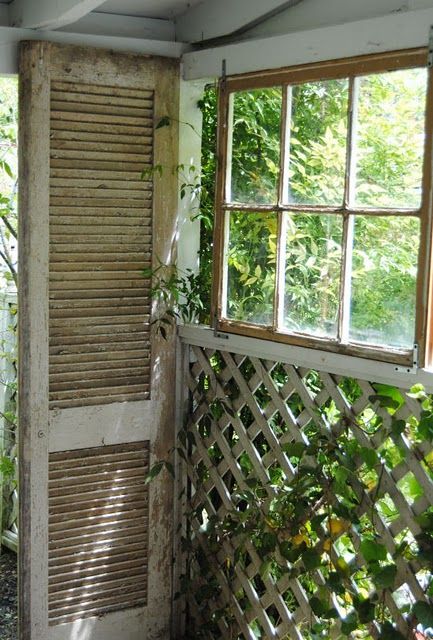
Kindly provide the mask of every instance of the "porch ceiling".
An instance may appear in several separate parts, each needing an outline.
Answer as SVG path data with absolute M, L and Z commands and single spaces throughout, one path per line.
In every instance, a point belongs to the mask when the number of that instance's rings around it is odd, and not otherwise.
M 176 42 L 207 47 L 228 42 L 236 42 L 254 27 L 268 21 L 272 17 L 280 14 L 305 0 L 220 0 L 0 0 L 0 25 L 5 26 L 43 31 L 63 30 L 70 33 L 103 36 L 121 37 Z
M 203 0 L 107 0 L 98 8 L 98 12 L 129 16 L 165 19 L 172 19 L 180 15 L 192 7 L 200 3 Z

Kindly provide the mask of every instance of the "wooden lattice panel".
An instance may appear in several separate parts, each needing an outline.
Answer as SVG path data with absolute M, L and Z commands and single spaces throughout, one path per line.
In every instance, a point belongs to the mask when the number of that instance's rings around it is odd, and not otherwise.
M 49 483 L 49 618 L 52 625 L 104 614 L 110 611 L 145 605 L 147 601 L 148 491 L 144 476 L 148 473 L 149 453 L 149 441 L 132 444 L 109 446 L 50 454 Z
M 407 638 L 413 635 L 406 608 L 416 601 L 428 601 L 425 593 L 430 577 L 415 558 L 409 560 L 395 551 L 401 542 L 408 539 L 414 542 L 421 532 L 417 517 L 433 504 L 432 445 L 410 437 L 411 421 L 420 419 L 421 403 L 404 389 L 399 389 L 403 402 L 394 415 L 371 398 L 377 393 L 372 384 L 364 380 L 355 380 L 356 396 L 351 401 L 345 391 L 347 380 L 338 376 L 248 356 L 191 346 L 193 353 L 188 382 L 193 404 L 189 426 L 193 434 L 190 457 L 187 468 L 190 485 L 192 524 L 195 542 L 206 557 L 218 587 L 210 601 L 220 632 L 214 638 L 232 637 L 241 640 L 267 638 L 304 640 L 311 637 L 308 630 L 318 620 L 310 606 L 312 591 L 307 593 L 304 582 L 289 569 L 279 579 L 261 573 L 262 560 L 253 545 L 246 541 L 247 557 L 242 563 L 234 563 L 235 547 L 229 538 L 222 538 L 218 551 L 209 548 L 203 525 L 207 518 L 216 517 L 220 522 L 228 512 L 236 512 L 238 491 L 249 491 L 251 478 L 257 479 L 271 499 L 275 496 L 270 474 L 276 464 L 288 482 L 296 477 L 296 465 L 284 451 L 284 446 L 296 442 L 308 443 L 309 429 L 319 429 L 329 441 L 337 443 L 344 430 L 349 429 L 363 449 L 375 449 L 381 460 L 380 477 L 369 487 L 362 458 L 358 460 L 357 468 L 348 480 L 358 500 L 356 515 L 370 523 L 376 539 L 384 546 L 398 569 L 393 588 L 386 588 L 380 596 L 398 630 Z M 350 532 L 355 551 L 351 566 L 353 585 L 356 590 L 356 574 L 366 565 L 359 548 L 360 534 L 354 526 Z M 407 426 L 405 433 L 392 435 L 389 428 L 392 419 L 404 421 Z M 202 604 L 193 594 L 190 604 L 196 621 L 202 619 Z M 333 541 L 330 560 L 335 566 L 340 556 L 339 535 Z M 378 638 L 380 634 L 378 622 L 368 624 L 365 638 Z M 404 486 L 407 479 L 417 482 L 417 496 L 409 498 Z M 386 439 L 388 449 L 397 442 L 401 455 L 394 459 L 383 452 Z M 381 419 L 379 428 L 368 433 L 362 426 L 372 424 L 376 417 Z M 325 582 L 320 570 L 316 570 L 314 590 Z M 329 534 L 325 528 L 316 548 L 320 549 Z M 249 460 L 249 472 L 240 462 L 243 455 Z M 384 511 L 383 499 L 390 506 L 391 516 Z M 232 567 L 232 576 L 227 578 L 227 566 Z M 321 466 L 317 464 L 317 474 L 322 474 Z M 294 568 L 302 573 L 302 564 Z M 383 501 L 374 501 L 380 495 Z
M 152 236 L 152 178 L 140 179 L 152 165 L 153 91 L 62 82 L 51 82 L 50 198 L 50 402 L 52 407 L 70 407 L 149 398 L 150 354 L 149 321 L 150 314 L 149 281 L 143 277 L 143 269 L 151 264 Z

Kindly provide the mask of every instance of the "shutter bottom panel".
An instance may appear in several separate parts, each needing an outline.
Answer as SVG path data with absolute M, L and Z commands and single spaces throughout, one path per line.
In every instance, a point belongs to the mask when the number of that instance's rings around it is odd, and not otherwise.
M 50 533 L 49 566 L 49 618 L 51 626 L 89 617 L 97 616 L 122 609 L 147 605 L 148 541 L 148 486 L 143 482 L 149 468 L 149 441 L 136 443 L 52 453 L 49 464 L 49 523 Z M 107 480 L 100 484 L 102 475 Z

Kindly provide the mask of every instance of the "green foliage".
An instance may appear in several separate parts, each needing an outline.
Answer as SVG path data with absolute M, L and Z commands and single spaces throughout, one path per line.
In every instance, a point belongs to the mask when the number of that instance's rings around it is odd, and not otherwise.
M 210 85 L 206 89 L 202 98 L 198 104 L 202 114 L 201 182 L 202 190 L 198 215 L 201 221 L 199 259 L 201 279 L 202 279 L 201 296 L 203 303 L 203 309 L 199 319 L 203 324 L 210 324 L 210 306 L 212 282 L 213 252 L 213 238 L 216 166 L 217 132 L 217 91 L 215 86 Z
M 418 621 L 425 627 L 433 627 L 433 606 L 425 601 L 418 601 L 413 607 L 413 613 Z
M 245 483 L 240 487 L 234 477 L 225 486 L 230 486 L 232 509 L 219 509 L 218 498 L 208 496 L 217 515 L 209 512 L 205 501 L 188 508 L 185 514 L 187 525 L 183 545 L 188 557 L 187 573 L 181 581 L 181 594 L 192 597 L 200 604 L 203 621 L 189 620 L 189 633 L 195 637 L 222 638 L 217 619 L 223 618 L 230 627 L 232 618 L 231 605 L 221 609 L 221 587 L 215 577 L 215 571 L 225 576 L 229 587 L 236 578 L 236 569 L 247 570 L 253 553 L 259 558 L 259 578 L 254 578 L 255 589 L 260 591 L 266 581 L 277 582 L 284 576 L 300 581 L 318 622 L 302 630 L 308 640 L 332 637 L 370 638 L 369 625 L 374 622 L 380 626 L 380 639 L 405 637 L 395 628 L 393 617 L 385 604 L 385 594 L 397 590 L 398 562 L 415 561 L 426 573 L 427 584 L 433 585 L 433 509 L 428 509 L 417 519 L 422 532 L 416 539 L 406 530 L 397 536 L 395 553 L 391 554 L 377 533 L 379 520 L 389 524 L 394 515 L 382 482 L 385 469 L 393 466 L 394 454 L 386 453 L 397 446 L 403 432 L 414 446 L 420 440 L 419 423 L 413 416 L 402 421 L 393 416 L 406 403 L 402 393 L 394 387 L 377 384 L 370 400 L 373 410 L 386 412 L 391 419 L 386 427 L 383 420 L 375 422 L 373 412 L 365 411 L 353 421 L 341 416 L 331 404 L 323 406 L 319 413 L 325 422 L 333 418 L 335 429 L 331 434 L 311 424 L 300 441 L 287 442 L 281 448 L 294 470 L 293 478 L 287 474 L 283 459 L 276 460 L 268 470 L 268 481 L 259 480 L 248 455 L 244 452 L 237 460 Z M 238 415 L 231 406 L 239 391 L 226 387 L 226 397 L 213 401 L 198 425 L 187 422 L 180 433 L 176 451 L 187 462 L 197 449 L 197 438 L 204 445 L 209 434 L 207 426 L 227 414 L 234 425 Z M 424 629 L 433 626 L 433 608 L 427 598 L 411 604 L 409 600 L 403 604 L 410 628 L 420 624 Z M 206 493 L 211 469 L 201 462 L 194 470 L 196 494 Z M 374 434 L 380 431 L 383 444 L 379 449 L 360 445 L 356 431 L 366 435 L 371 428 Z M 433 400 L 419 384 L 410 391 L 428 412 L 433 408 Z M 262 458 L 271 452 L 267 439 L 259 432 L 253 444 Z M 419 499 L 419 487 L 409 480 L 405 489 L 399 487 L 408 502 Z M 226 444 L 232 450 L 240 445 L 237 430 L 227 427 L 224 433 Z M 207 450 L 215 468 L 223 461 L 223 455 L 216 443 Z M 274 384 L 283 385 L 288 381 L 284 370 L 276 366 L 272 372 Z M 320 393 L 321 387 L 316 375 L 311 371 L 307 383 L 310 393 Z M 357 398 L 356 382 L 348 379 L 339 384 Z M 362 507 L 361 486 L 373 504 L 366 514 Z M 152 469 L 149 478 L 154 477 L 167 467 L 165 461 L 160 461 Z M 218 377 L 221 365 L 216 353 L 212 360 L 213 373 Z M 256 394 L 258 405 L 267 406 L 266 391 Z M 210 379 L 206 376 L 199 382 L 203 393 L 209 391 Z M 297 411 L 297 398 L 292 397 L 287 400 L 290 411 Z M 252 623 L 251 628 L 260 638 L 266 636 Z M 287 599 L 286 606 L 297 608 L 297 602 Z M 278 615 L 268 614 L 274 624 L 278 625 Z M 248 422 L 246 409 L 242 409 L 242 422 Z M 249 371 L 246 365 L 240 372 L 248 379 Z M 242 608 L 244 594 L 235 594 Z M 404 422 L 404 429 L 394 427 L 397 422 Z M 199 531 L 188 523 L 201 523 Z M 318 584 L 317 570 L 322 577 Z M 398 453 L 404 459 L 404 449 Z
M 276 191 L 278 182 L 279 166 L 282 92 L 280 87 L 274 88 L 245 91 L 234 94 L 233 105 L 232 179 L 231 186 L 232 198 L 233 202 L 242 202 L 259 204 L 271 202 L 275 202 L 277 195 Z
M 15 467 L 13 462 L 9 457 L 5 456 L 0 456 L 0 475 L 2 475 L 5 479 L 9 479 L 13 477 L 15 471 Z
M 0 275 L 4 282 L 17 284 L 17 248 L 16 244 L 17 238 L 17 146 L 18 120 L 18 111 L 16 79 L 0 78 L 0 85 Z
M 227 315 L 231 318 L 264 324 L 272 323 L 274 289 L 275 285 L 277 220 L 275 214 L 232 214 L 230 225 L 230 233 L 231 239 L 228 252 L 228 305 Z
M 183 322 L 188 323 L 196 322 L 203 310 L 203 304 L 201 295 L 202 277 L 200 273 L 196 274 L 190 268 L 182 272 L 174 265 L 166 265 L 160 261 L 155 269 L 147 269 L 143 271 L 143 277 L 151 279 L 152 285 L 150 293 L 151 297 L 161 311 L 152 322 L 159 334 L 165 339 L 167 338 L 167 331 L 171 329 L 177 318 Z
M 217 94 L 214 86 L 208 86 L 198 105 L 203 115 L 203 124 L 201 164 L 202 169 L 200 174 L 194 165 L 178 165 L 172 168 L 156 165 L 143 173 L 141 179 L 148 180 L 161 176 L 168 171 L 175 173 L 179 178 L 179 193 L 182 200 L 188 198 L 191 220 L 200 220 L 200 241 L 199 258 L 200 268 L 198 274 L 189 269 L 184 272 L 180 271 L 175 264 L 163 264 L 160 260 L 154 269 L 145 270 L 143 276 L 152 280 L 152 296 L 162 309 L 154 324 L 158 332 L 163 338 L 167 338 L 167 333 L 177 318 L 185 322 L 193 322 L 210 323 L 210 305 L 213 253 L 213 234 L 216 158 L 216 102 Z M 171 126 L 172 119 L 165 115 L 156 123 L 155 130 Z M 180 125 L 189 127 L 198 136 L 197 130 L 189 123 L 178 121 Z
M 3 291 L 10 285 L 13 291 L 17 284 L 17 128 L 18 114 L 17 83 L 15 79 L 1 77 L 0 82 L 0 278 Z M 9 305 L 1 312 L 10 314 L 11 320 L 10 325 L 1 340 L 0 356 L 9 370 L 0 382 L 5 388 L 5 411 L 0 416 L 0 495 L 0 499 L 4 499 L 5 505 L 3 516 L 7 518 L 9 506 L 7 496 L 13 489 L 16 481 L 15 474 L 15 465 L 11 455 L 15 441 L 16 421 L 16 355 L 15 351 L 16 341 L 16 306 Z M 0 530 L 4 523 L 0 521 Z

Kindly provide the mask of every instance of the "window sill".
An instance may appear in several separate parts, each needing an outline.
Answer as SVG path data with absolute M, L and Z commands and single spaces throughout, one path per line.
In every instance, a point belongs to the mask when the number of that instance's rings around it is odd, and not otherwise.
M 375 345 L 356 343 L 343 344 L 329 338 L 309 336 L 305 334 L 298 334 L 280 330 L 276 331 L 270 327 L 234 321 L 224 318 L 218 322 L 218 329 L 223 333 L 233 334 L 281 343 L 292 346 L 323 351 L 328 351 L 342 355 L 384 362 L 394 365 L 412 368 L 414 357 L 413 350 L 400 350 L 392 348 L 382 348 Z
M 428 392 L 433 393 L 433 369 L 418 368 L 409 374 L 406 369 L 395 364 L 375 360 L 325 351 L 319 349 L 290 345 L 278 342 L 228 333 L 216 332 L 208 327 L 201 325 L 180 325 L 178 330 L 181 341 L 186 344 L 236 353 L 267 360 L 271 360 L 326 372 L 336 375 L 358 378 L 373 382 L 394 385 L 407 390 L 416 383 L 422 384 Z

